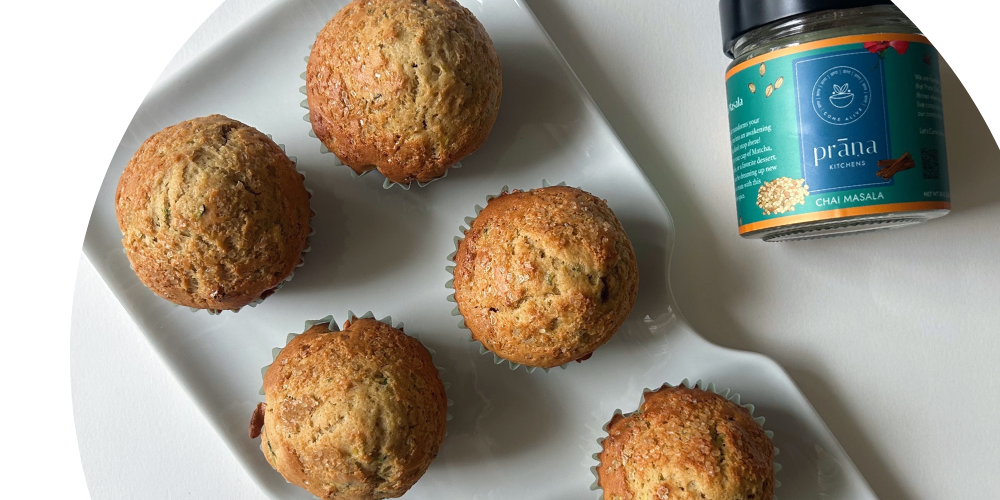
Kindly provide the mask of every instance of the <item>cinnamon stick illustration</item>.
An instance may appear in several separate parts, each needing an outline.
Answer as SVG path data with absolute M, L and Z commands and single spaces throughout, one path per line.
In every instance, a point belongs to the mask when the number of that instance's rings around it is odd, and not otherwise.
M 895 159 L 890 159 L 880 160 L 876 163 L 879 169 L 876 173 L 880 178 L 887 180 L 891 179 L 896 173 L 915 167 L 915 161 L 912 157 L 909 152 L 907 152 L 899 158 Z

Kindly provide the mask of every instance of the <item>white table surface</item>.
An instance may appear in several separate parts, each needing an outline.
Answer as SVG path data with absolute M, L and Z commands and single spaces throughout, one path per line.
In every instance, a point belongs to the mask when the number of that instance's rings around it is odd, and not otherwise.
M 761 352 L 781 363 L 827 423 L 880 498 L 958 499 L 987 498 L 1000 490 L 1000 427 L 995 420 L 995 395 L 1000 392 L 1000 368 L 994 354 L 1000 351 L 1000 297 L 997 293 L 1000 227 L 1000 151 L 978 111 L 954 74 L 945 68 L 943 82 L 954 212 L 942 219 L 896 232 L 799 243 L 769 244 L 737 236 L 723 79 L 728 60 L 721 54 L 717 2 L 606 2 L 598 0 L 527 0 L 529 4 L 670 209 L 677 226 L 677 244 L 671 269 L 672 287 L 683 315 L 708 339 L 724 346 Z M 75 416 L 83 465 L 93 499 L 264 498 L 180 388 L 85 258 L 81 258 L 72 322 L 71 355 Z M 271 0 L 228 0 L 182 49 L 164 73 L 168 75 Z

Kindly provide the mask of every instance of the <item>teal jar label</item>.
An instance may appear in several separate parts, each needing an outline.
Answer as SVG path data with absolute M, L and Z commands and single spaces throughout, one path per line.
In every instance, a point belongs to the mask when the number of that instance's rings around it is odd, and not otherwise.
M 950 208 L 938 60 L 937 51 L 921 35 L 879 34 L 829 39 L 777 50 L 734 66 L 727 74 L 727 92 L 739 231 L 744 234 L 790 225 L 868 215 Z

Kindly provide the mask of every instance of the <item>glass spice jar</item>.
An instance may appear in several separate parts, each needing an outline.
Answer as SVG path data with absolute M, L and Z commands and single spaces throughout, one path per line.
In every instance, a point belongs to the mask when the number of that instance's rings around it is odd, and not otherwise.
M 744 237 L 775 241 L 800 240 L 908 226 L 946 215 L 950 205 L 938 55 L 933 46 L 898 8 L 887 0 L 720 0 L 724 52 L 733 59 L 726 74 L 728 105 L 739 233 Z

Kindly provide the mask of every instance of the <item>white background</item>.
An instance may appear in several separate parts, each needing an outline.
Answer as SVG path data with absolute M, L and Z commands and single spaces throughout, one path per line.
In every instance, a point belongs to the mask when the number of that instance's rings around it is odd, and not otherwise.
M 986 498 L 999 489 L 1000 429 L 993 416 L 1000 371 L 992 356 L 1000 348 L 996 265 L 1000 230 L 1000 151 L 952 72 L 944 76 L 954 212 L 944 219 L 896 233 L 777 246 L 738 238 L 733 222 L 734 205 L 725 129 L 701 132 L 697 125 L 724 107 L 722 76 L 727 60 L 720 55 L 716 1 L 622 2 L 533 0 L 528 2 L 667 204 L 677 222 L 678 244 L 672 269 L 673 289 L 683 312 L 699 332 L 717 344 L 768 353 L 786 367 L 881 498 Z M 79 267 L 73 338 L 87 348 L 72 362 L 81 433 L 79 451 L 73 433 L 69 362 L 70 306 L 82 238 L 100 179 L 135 108 L 180 45 L 220 2 L 183 0 L 162 3 L 104 0 L 5 6 L 0 21 L 3 46 L 2 111 L 6 181 L 3 185 L 5 288 L 5 396 L 0 417 L 5 433 L 4 498 L 85 498 L 79 460 L 82 453 L 93 498 L 260 498 L 259 494 L 166 371 L 85 260 Z M 983 1 L 898 1 L 938 46 L 996 131 L 1000 121 L 1000 107 L 994 99 L 993 29 Z M 264 0 L 231 0 L 209 20 L 216 36 L 268 2 Z M 212 43 L 210 36 L 192 41 L 171 67 Z

